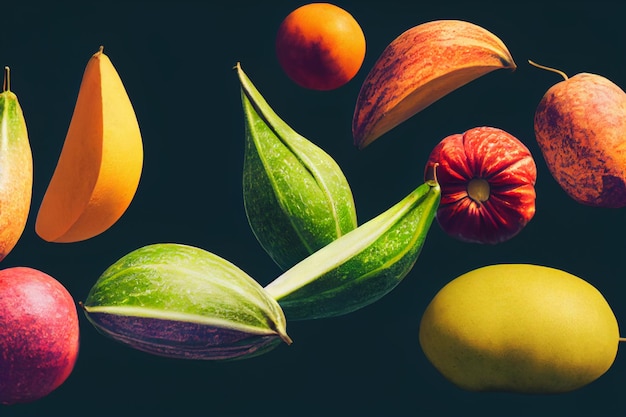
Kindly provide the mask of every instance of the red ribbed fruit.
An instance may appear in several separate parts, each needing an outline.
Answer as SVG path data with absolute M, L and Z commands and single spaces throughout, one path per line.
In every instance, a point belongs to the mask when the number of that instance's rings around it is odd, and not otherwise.
M 432 151 L 427 162 L 425 173 L 432 172 L 432 167 L 437 164 L 436 173 L 441 189 L 441 201 L 437 214 L 437 220 L 442 229 L 449 235 L 463 241 L 476 243 L 497 244 L 510 239 L 519 233 L 534 216 L 536 195 L 534 187 L 537 173 L 534 160 L 528 148 L 519 140 L 505 131 L 492 127 L 477 127 L 460 134 L 453 134 L 443 139 Z

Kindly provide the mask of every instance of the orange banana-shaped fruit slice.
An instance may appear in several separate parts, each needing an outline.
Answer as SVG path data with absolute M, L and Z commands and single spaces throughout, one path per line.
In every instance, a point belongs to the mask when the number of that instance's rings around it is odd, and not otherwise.
M 138 123 L 133 107 L 118 73 L 101 47 L 91 58 L 87 64 L 80 87 L 74 111 L 58 162 L 40 206 L 35 225 L 36 232 L 42 239 L 52 242 L 74 242 L 89 239 L 107 230 L 119 219 L 129 206 L 137 190 L 143 165 L 143 143 Z
M 354 111 L 352 131 L 355 145 L 361 149 L 398 125 L 449 93 L 477 78 L 494 70 L 505 68 L 513 70 L 517 67 L 508 49 L 501 39 L 481 26 L 461 20 L 435 20 L 412 27 L 393 40 L 385 49 L 368 74 L 361 88 Z

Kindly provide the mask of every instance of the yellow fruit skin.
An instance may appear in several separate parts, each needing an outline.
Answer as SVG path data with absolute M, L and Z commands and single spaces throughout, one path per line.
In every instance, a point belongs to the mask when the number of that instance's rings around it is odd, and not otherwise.
M 33 182 L 33 159 L 26 126 L 22 110 L 16 95 L 8 90 L 0 93 L 0 260 L 4 259 L 13 249 L 23 233 L 30 210 Z
M 60 157 L 39 209 L 35 227 L 37 233 L 42 239 L 52 242 L 74 242 L 89 239 L 107 230 L 119 219 L 129 206 L 137 190 L 143 165 L 143 145 L 139 127 L 134 110 L 120 77 L 107 55 L 101 49 L 88 62 L 83 77 L 74 111 Z
M 420 324 L 419 337 L 421 347 L 427 358 L 443 376 L 461 388 L 472 391 L 499 391 L 529 393 L 557 393 L 575 390 L 597 379 L 610 368 L 616 357 L 619 341 L 618 323 L 610 306 L 598 290 L 582 279 L 563 271 L 543 266 L 523 264 L 503 264 L 483 267 L 462 275 L 442 288 L 425 310 Z

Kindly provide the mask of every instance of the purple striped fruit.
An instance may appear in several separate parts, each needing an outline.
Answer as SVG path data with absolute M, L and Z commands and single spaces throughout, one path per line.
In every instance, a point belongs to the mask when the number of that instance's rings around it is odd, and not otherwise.
M 285 318 L 281 308 L 255 280 L 231 263 L 205 250 L 183 244 L 163 243 L 145 246 L 127 254 L 104 271 L 90 291 L 83 305 L 87 318 L 101 333 L 138 350 L 160 356 L 185 359 L 220 360 L 249 358 L 266 352 L 276 347 L 282 342 L 292 343 L 287 335 Z

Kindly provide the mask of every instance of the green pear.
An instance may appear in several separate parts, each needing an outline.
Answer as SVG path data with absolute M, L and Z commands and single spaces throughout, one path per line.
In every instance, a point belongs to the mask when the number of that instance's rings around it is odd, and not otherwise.
M 458 387 L 471 391 L 497 391 L 531 393 L 557 393 L 575 390 L 592 382 L 604 374 L 613 365 L 620 340 L 617 320 L 609 304 L 600 292 L 588 282 L 567 272 L 544 266 L 525 264 L 500 264 L 479 268 L 464 274 L 445 285 L 435 296 L 425 310 L 420 324 L 419 339 L 421 347 L 427 358 L 441 374 Z

